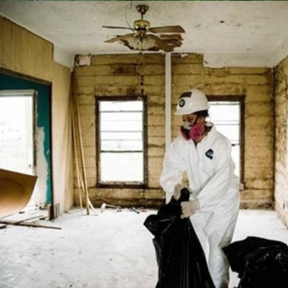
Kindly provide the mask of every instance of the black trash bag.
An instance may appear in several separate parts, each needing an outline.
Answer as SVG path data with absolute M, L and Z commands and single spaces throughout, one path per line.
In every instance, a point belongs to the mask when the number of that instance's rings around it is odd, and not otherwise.
M 160 208 L 156 215 L 150 215 L 145 219 L 144 226 L 156 237 L 152 240 L 154 245 L 156 254 L 156 258 L 159 270 L 156 288 L 215 288 L 215 287 L 209 272 L 204 252 L 196 234 L 189 218 L 181 219 L 181 207 L 180 202 L 189 200 L 189 191 L 182 189 L 180 198 L 177 202 L 173 197 L 169 203 Z
M 226 247 L 222 248 L 230 264 L 232 271 L 237 272 L 240 279 L 240 281 L 237 288 L 288 288 L 288 246 L 283 242 L 250 236 L 243 240 L 232 243 Z

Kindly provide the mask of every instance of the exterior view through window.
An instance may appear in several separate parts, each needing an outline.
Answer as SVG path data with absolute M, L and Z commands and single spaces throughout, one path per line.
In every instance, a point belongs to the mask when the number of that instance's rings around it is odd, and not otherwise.
M 10 170 L 21 173 L 35 175 L 34 140 L 34 127 L 35 123 L 34 114 L 34 90 L 2 90 L 0 93 L 0 168 Z
M 146 103 L 145 98 L 131 98 L 123 100 L 121 97 L 100 97 L 97 99 L 98 133 L 97 151 L 98 161 L 98 186 L 126 186 L 124 185 L 140 186 L 145 184 L 147 180 L 145 177 L 147 168 L 145 164 L 146 150 L 145 150 L 147 138 L 145 129 L 146 123 Z M 210 106 L 209 113 L 211 120 L 219 131 L 225 135 L 232 142 L 232 156 L 236 166 L 236 174 L 241 178 L 241 101 L 209 101 Z
M 232 157 L 236 165 L 235 174 L 239 176 L 241 181 L 241 149 L 240 145 L 241 133 L 241 105 L 240 101 L 209 101 L 210 106 L 209 113 L 211 120 L 215 125 L 217 130 L 222 133 L 231 141 L 232 145 Z
M 145 155 L 144 146 L 145 133 L 144 128 L 145 110 L 145 101 L 139 98 L 124 100 L 105 98 L 100 97 L 97 101 L 99 142 L 98 145 L 98 185 L 104 184 L 125 185 L 143 185 L 145 181 L 144 164 Z

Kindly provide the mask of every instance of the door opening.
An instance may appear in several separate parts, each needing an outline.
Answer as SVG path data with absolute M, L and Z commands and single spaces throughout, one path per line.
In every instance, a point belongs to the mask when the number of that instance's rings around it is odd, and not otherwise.
M 28 169 L 38 177 L 33 192 L 33 198 L 35 205 L 41 208 L 45 207 L 49 207 L 50 213 L 50 219 L 54 219 L 53 196 L 52 162 L 51 123 L 51 83 L 45 83 L 36 79 L 27 78 L 25 75 L 12 75 L 2 72 L 0 68 L 0 89 L 1 93 L 15 93 L 15 91 L 22 92 L 29 90 L 34 90 L 33 105 L 30 102 L 32 108 L 31 115 L 34 123 L 33 128 L 33 135 L 34 137 L 32 141 L 34 147 L 30 149 L 31 154 L 28 158 L 30 162 L 35 164 L 30 167 L 28 163 Z
M 35 170 L 35 145 L 34 141 L 35 137 L 35 115 L 34 110 L 35 94 L 35 90 L 2 90 L 0 93 L 0 168 L 16 172 L 32 175 L 36 175 Z M 29 206 L 35 205 L 32 195 L 29 204 Z

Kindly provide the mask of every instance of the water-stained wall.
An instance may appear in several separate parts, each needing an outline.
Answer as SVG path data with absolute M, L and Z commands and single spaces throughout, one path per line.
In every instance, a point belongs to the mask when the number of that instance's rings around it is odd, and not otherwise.
M 94 55 L 90 66 L 76 67 L 75 72 L 75 92 L 79 105 L 83 136 L 84 151 L 90 197 L 95 205 L 107 202 L 124 205 L 158 205 L 164 202 L 164 194 L 159 185 L 158 181 L 162 166 L 162 162 L 165 151 L 165 54 L 132 54 L 130 55 Z M 286 134 L 287 118 L 287 57 L 275 69 L 261 68 L 229 68 L 215 69 L 203 67 L 203 55 L 174 53 L 172 57 L 172 112 L 175 107 L 178 97 L 183 90 L 195 87 L 202 89 L 208 96 L 228 96 L 243 97 L 245 105 L 244 114 L 244 132 L 242 145 L 244 145 L 243 180 L 243 190 L 241 190 L 241 199 L 242 207 L 260 208 L 273 206 L 274 200 L 274 175 L 275 177 L 275 206 L 278 213 L 287 223 L 287 138 Z M 52 158 L 54 202 L 60 204 L 60 211 L 68 210 L 73 204 L 79 203 L 77 185 L 73 188 L 73 170 L 69 104 L 70 70 L 53 62 L 53 45 L 45 40 L 4 18 L 0 17 L 0 69 L 52 84 L 51 118 L 52 140 Z M 138 95 L 142 87 L 148 99 L 148 189 L 96 189 L 96 153 L 95 96 L 117 96 Z M 178 134 L 180 120 L 172 114 L 171 129 L 173 138 Z M 144 81 L 141 87 L 141 75 Z
M 282 220 L 288 227 L 288 141 L 287 137 L 288 113 L 288 85 L 287 87 L 288 79 L 288 56 L 275 68 L 275 140 L 275 196 L 275 209 Z
M 93 202 L 97 205 L 103 202 L 110 202 L 123 205 L 146 205 L 162 203 L 164 194 L 159 185 L 159 177 L 162 167 L 162 163 L 165 151 L 165 56 L 160 54 L 151 54 L 137 55 L 94 55 L 90 66 L 76 67 L 75 72 L 77 86 L 76 96 L 80 107 L 80 114 L 84 138 L 84 146 L 90 195 Z M 242 207 L 260 208 L 273 206 L 273 166 L 274 128 L 273 79 L 273 70 L 265 68 L 233 68 L 213 69 L 203 67 L 203 55 L 191 54 L 180 55 L 182 54 L 172 54 L 172 112 L 175 107 L 179 96 L 182 91 L 195 87 L 202 89 L 208 96 L 232 96 L 244 98 L 245 110 L 243 143 L 245 152 L 244 157 L 243 190 L 241 190 Z M 139 94 L 141 79 L 140 75 L 144 75 L 144 92 L 148 97 L 148 189 L 108 189 L 96 188 L 96 166 L 95 101 L 96 96 L 126 96 Z M 172 115 L 172 136 L 175 137 L 179 131 L 180 118 Z

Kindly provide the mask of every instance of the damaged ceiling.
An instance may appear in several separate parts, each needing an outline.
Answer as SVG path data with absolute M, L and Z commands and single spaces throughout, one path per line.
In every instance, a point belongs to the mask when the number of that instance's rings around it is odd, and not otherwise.
M 139 53 L 139 51 L 132 51 L 117 42 L 113 43 L 105 43 L 105 41 L 116 36 L 131 33 L 124 29 L 109 29 L 101 27 L 106 25 L 111 26 L 132 27 L 134 20 L 141 18 L 136 9 L 137 4 L 147 4 L 149 8 L 145 16 L 152 26 L 181 25 L 186 32 L 182 34 L 183 42 L 182 47 L 176 47 L 173 53 L 197 53 L 204 54 L 204 66 L 215 67 L 231 66 L 250 67 L 275 67 L 288 53 L 288 2 L 236 1 L 227 2 L 213 1 L 81 1 L 0 1 L 0 15 L 5 17 L 53 43 L 55 47 L 54 56 L 55 61 L 69 67 L 73 67 L 73 60 L 75 55 L 123 53 Z

